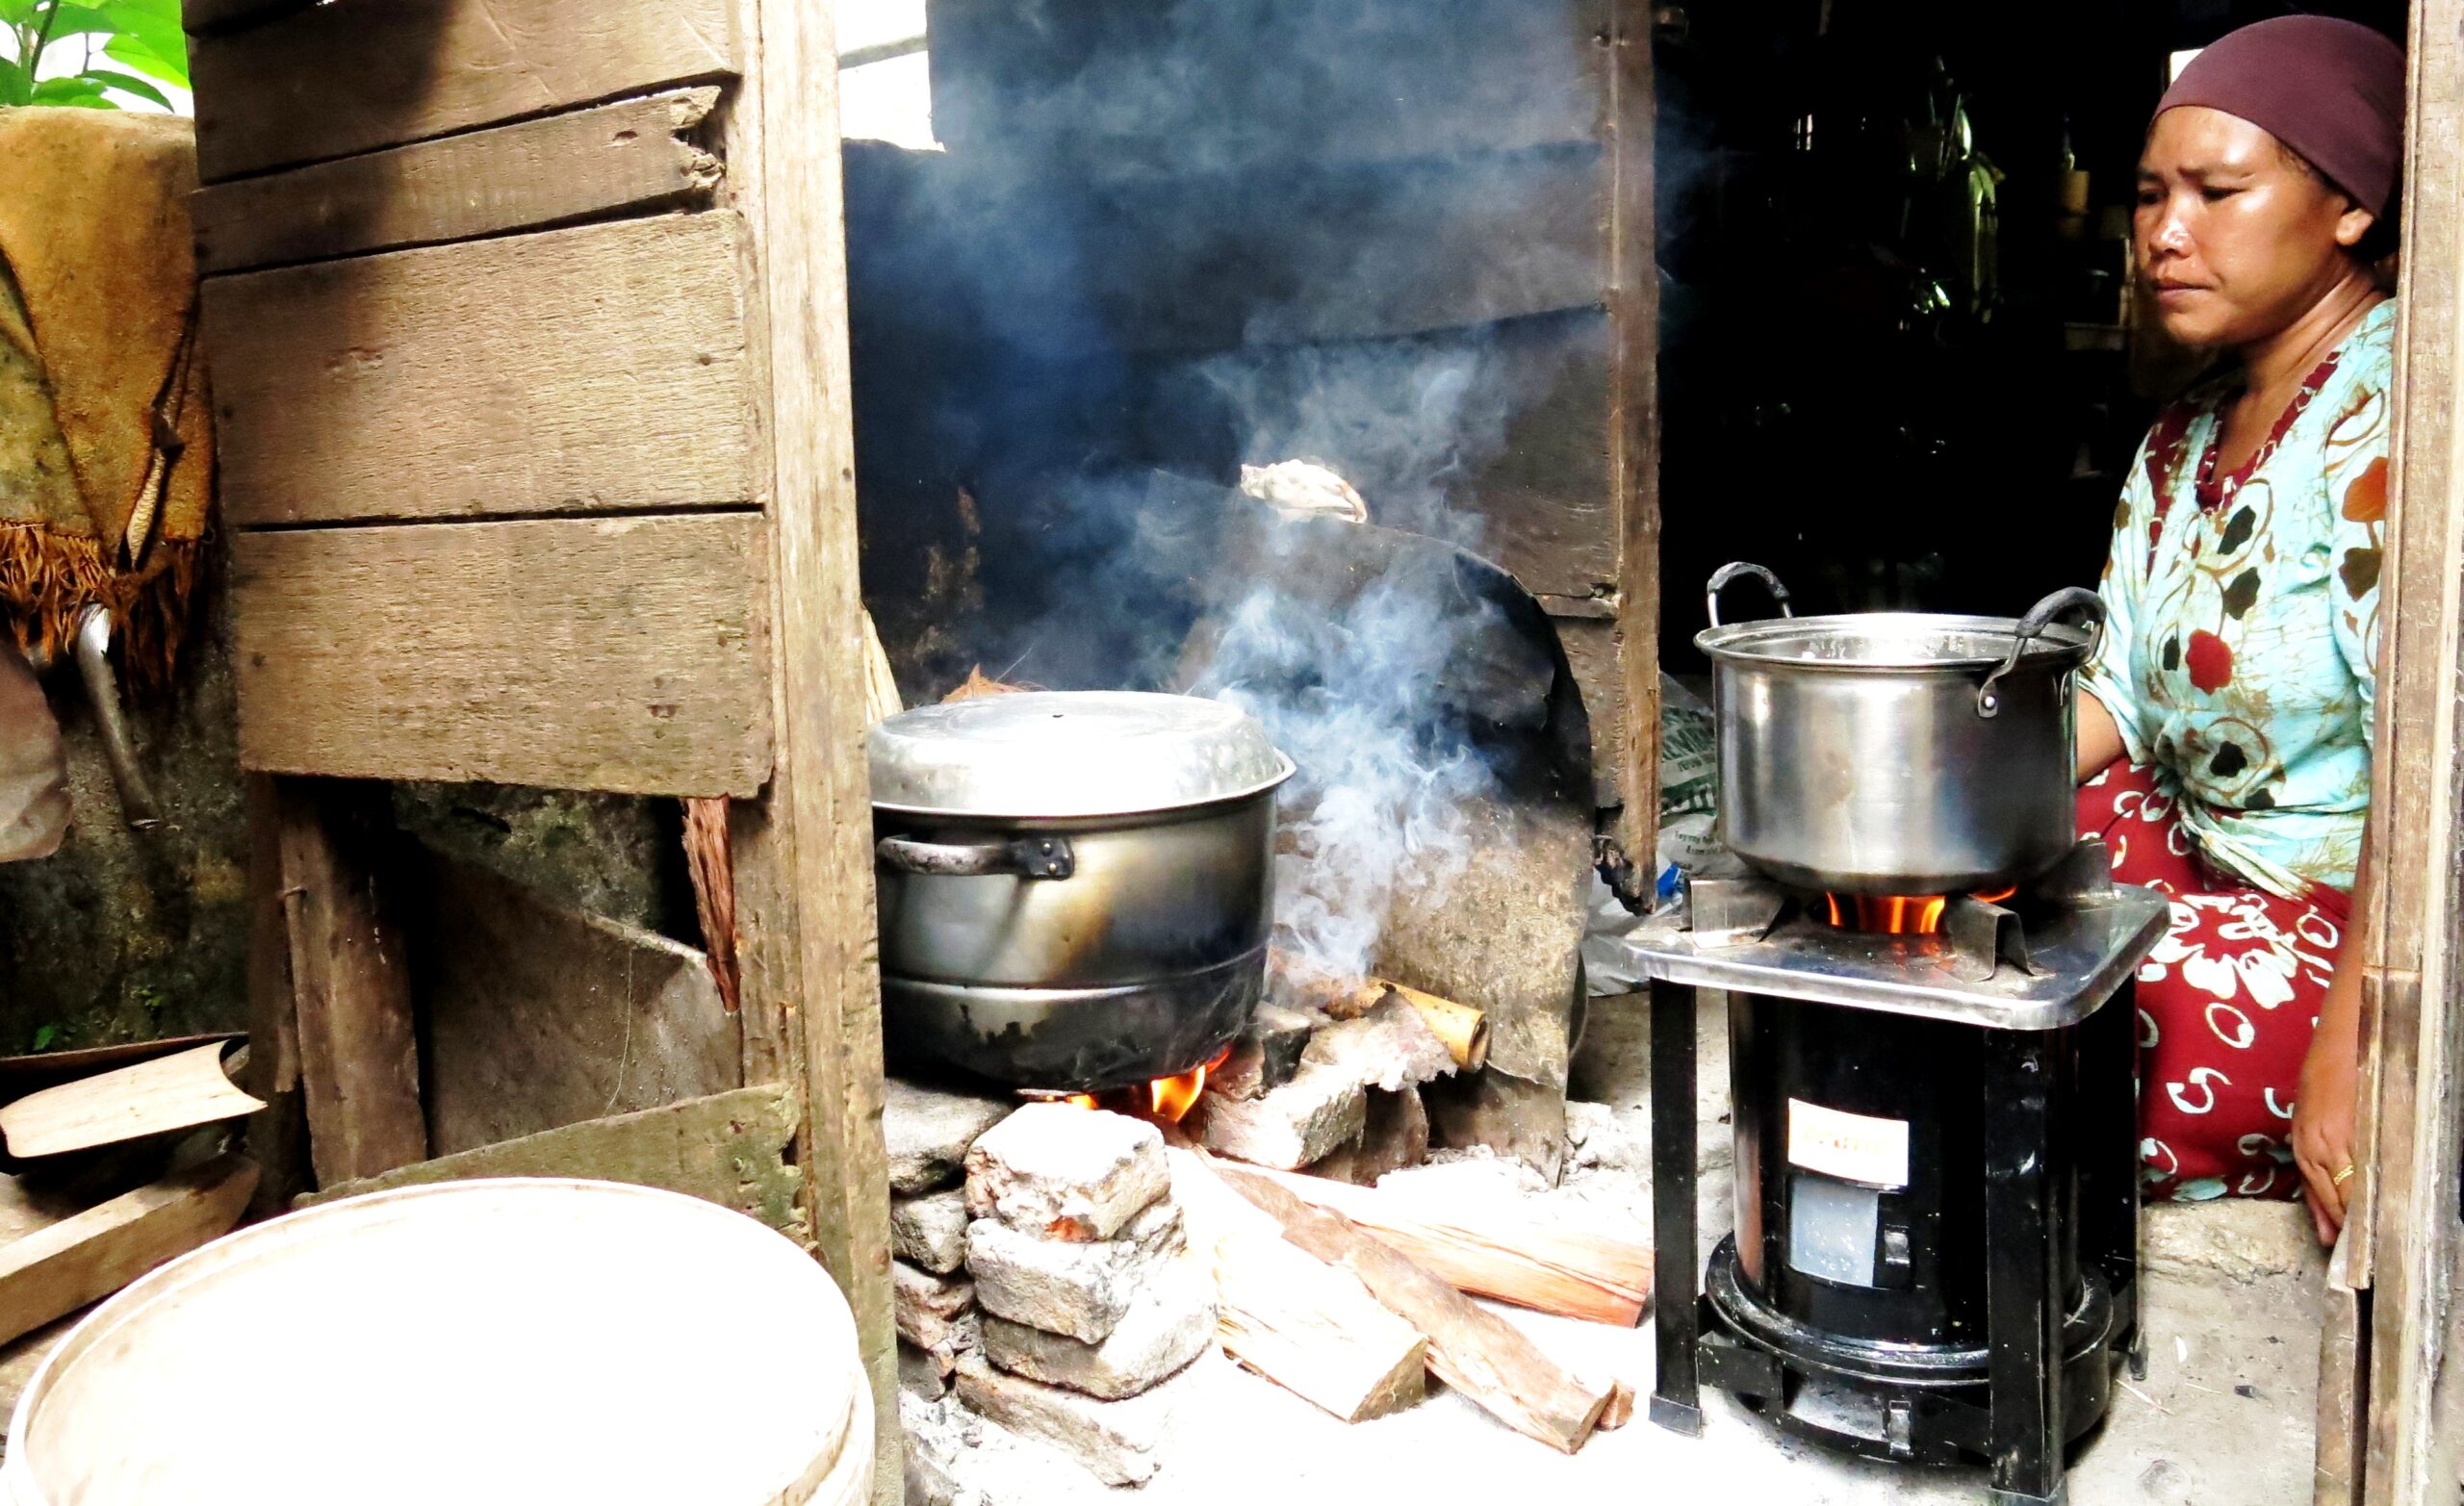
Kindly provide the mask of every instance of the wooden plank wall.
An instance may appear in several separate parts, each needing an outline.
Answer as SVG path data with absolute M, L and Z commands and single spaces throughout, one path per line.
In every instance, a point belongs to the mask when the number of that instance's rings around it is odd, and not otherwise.
M 2452 1422 L 2464 1401 L 2453 1367 L 2464 1269 L 2464 1225 L 2459 1225 L 2459 1050 L 2464 1050 L 2464 895 L 2455 861 L 2464 793 L 2464 702 L 2455 695 L 2464 627 L 2464 506 L 2453 391 L 2464 354 L 2464 0 L 2417 0 L 2412 16 L 2409 134 L 2389 567 L 2381 576 L 2382 655 L 2371 831 L 2374 887 L 2369 904 L 2359 1163 L 2365 1167 L 2342 1264 L 2367 1341 L 2331 1349 L 2321 1382 L 2322 1445 L 2318 1501 L 2408 1506 L 2453 1501 L 2463 1444 Z M 2359 1448 L 2348 1445 L 2358 1418 Z
M 717 89 L 669 89 L 733 70 L 737 23 L 723 0 L 337 0 L 192 39 L 202 166 L 203 318 L 213 368 L 225 518 L 235 526 L 242 742 L 249 767 L 289 774 L 489 780 L 652 794 L 752 796 L 771 763 L 768 532 L 754 459 L 760 403 L 749 345 L 752 251 L 741 216 L 710 207 L 723 171 L 700 135 Z
M 732 1018 L 673 949 L 507 903 L 475 914 L 472 876 L 441 897 L 463 954 L 424 967 L 435 1150 L 451 1152 L 324 1193 L 447 1177 L 549 1171 L 624 1176 L 729 1201 L 811 1243 L 851 1297 L 883 1418 L 896 1417 L 866 792 L 863 775 L 834 38 L 828 5 L 770 0 L 189 0 L 203 181 L 195 208 L 233 552 L 244 762 L 259 771 L 269 855 L 285 799 L 333 788 L 333 777 L 488 780 L 656 795 L 734 797 L 744 989 Z M 661 960 L 658 994 L 546 974 L 558 945 L 609 984 L 606 946 L 649 947 Z M 606 1038 L 619 1021 L 681 1030 L 656 1043 L 654 1084 Z M 295 981 L 261 967 L 262 1022 L 278 1042 L 296 1014 Z M 553 1066 L 514 1104 L 482 1100 L 524 1053 Z M 876 1499 L 897 1499 L 899 1430 L 883 1426 Z M 482 951 L 520 946 L 527 959 L 491 974 Z

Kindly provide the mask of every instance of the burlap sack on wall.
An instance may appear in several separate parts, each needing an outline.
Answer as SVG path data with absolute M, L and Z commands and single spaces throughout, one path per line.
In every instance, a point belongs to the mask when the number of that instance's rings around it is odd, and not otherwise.
M 142 683 L 167 681 L 180 645 L 209 527 L 214 465 L 205 370 L 195 350 L 195 273 L 187 201 L 196 183 L 192 122 L 167 115 L 38 107 L 0 110 L 0 616 L 27 648 L 57 649 L 79 606 L 97 600 L 111 608 L 123 633 L 128 671 Z

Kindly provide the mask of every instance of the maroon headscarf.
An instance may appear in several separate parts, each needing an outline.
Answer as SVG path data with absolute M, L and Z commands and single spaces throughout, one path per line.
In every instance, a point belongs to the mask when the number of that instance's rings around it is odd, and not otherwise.
M 2393 199 L 2401 162 L 2406 78 L 2404 52 L 2385 35 L 2359 23 L 2322 15 L 2297 14 L 2267 19 L 2235 31 L 2199 52 L 2162 99 L 2156 113 L 2190 105 L 2216 109 L 2259 126 L 2305 160 L 2362 207 L 2383 217 Z

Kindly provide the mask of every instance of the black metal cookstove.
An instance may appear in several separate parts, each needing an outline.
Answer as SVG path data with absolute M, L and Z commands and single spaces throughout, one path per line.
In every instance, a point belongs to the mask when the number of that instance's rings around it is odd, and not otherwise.
M 1699 1383 L 1707 1380 L 1791 1433 L 1881 1461 L 1989 1466 L 1996 1506 L 2065 1500 L 2065 1451 L 2104 1416 L 2117 1365 L 2142 1365 L 2137 1309 L 2138 1199 L 2132 979 L 2168 922 L 2160 895 L 2113 883 L 2103 845 L 2086 841 L 2046 879 L 1997 904 L 1952 899 L 1934 935 L 1872 934 L 1834 925 L 1825 901 L 1749 877 L 1694 879 L 1683 903 L 1635 932 L 1631 951 L 1651 984 L 1656 1219 L 1660 1277 L 1654 1421 L 1689 1435 L 1700 1431 Z M 1718 1243 L 1697 1293 L 1695 1108 L 1697 989 L 1729 994 L 1735 1164 L 1734 1233 Z

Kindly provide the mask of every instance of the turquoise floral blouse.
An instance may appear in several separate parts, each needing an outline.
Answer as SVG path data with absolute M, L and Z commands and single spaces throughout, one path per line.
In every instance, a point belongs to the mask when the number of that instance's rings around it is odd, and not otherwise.
M 2370 787 L 2396 304 L 2379 303 L 2313 373 L 2249 464 L 2237 473 L 2216 474 L 2221 411 L 2238 391 L 2230 378 L 2198 390 L 2159 416 L 2125 486 L 2100 590 L 2111 621 L 2082 682 L 2115 718 L 2133 762 L 2153 767 L 2162 788 L 2178 799 L 2181 825 L 2211 865 L 2269 892 L 2298 900 L 2318 885 L 2349 892 L 2358 863 Z

